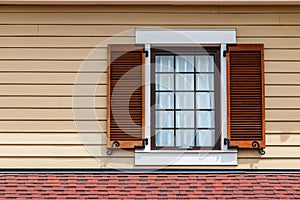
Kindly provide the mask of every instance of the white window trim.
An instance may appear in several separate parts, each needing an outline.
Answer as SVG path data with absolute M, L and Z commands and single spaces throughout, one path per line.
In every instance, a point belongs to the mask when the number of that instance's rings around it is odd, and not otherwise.
M 220 90 L 221 94 L 221 103 L 222 103 L 220 112 L 222 116 L 221 121 L 221 150 L 188 150 L 184 151 L 180 150 L 151 150 L 151 119 L 150 121 L 151 113 L 150 109 L 151 107 L 151 88 L 150 90 L 151 70 L 150 68 L 151 64 L 151 45 L 164 44 L 172 45 L 211 44 L 217 44 L 221 45 L 221 53 L 226 49 L 226 44 L 236 43 L 236 30 L 232 29 L 222 30 L 218 30 L 214 29 L 210 30 L 171 30 L 149 29 L 136 29 L 136 44 L 145 44 L 145 49 L 149 54 L 145 61 L 145 137 L 149 139 L 149 143 L 144 150 L 135 150 L 135 165 L 237 165 L 237 149 L 230 150 L 222 143 L 227 136 L 227 91 L 223 89 Z M 220 79 L 221 84 L 221 88 L 226 88 L 226 58 L 221 55 L 220 61 L 221 75 Z

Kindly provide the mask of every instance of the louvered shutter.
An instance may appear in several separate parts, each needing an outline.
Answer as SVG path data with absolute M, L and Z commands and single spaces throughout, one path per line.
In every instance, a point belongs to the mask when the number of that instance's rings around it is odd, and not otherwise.
M 108 101 L 107 124 L 107 146 L 110 148 L 113 142 L 119 142 L 119 148 L 132 148 L 143 145 L 144 129 L 144 107 L 143 66 L 145 58 L 144 59 L 143 47 L 132 45 L 108 45 Z
M 259 143 L 261 147 L 265 147 L 265 112 L 264 105 L 265 107 L 264 98 L 264 49 L 263 44 L 240 44 L 235 46 L 230 46 L 228 50 L 227 56 L 228 100 L 228 137 L 232 146 L 238 146 L 238 148 L 254 148 L 253 143 L 255 140 Z

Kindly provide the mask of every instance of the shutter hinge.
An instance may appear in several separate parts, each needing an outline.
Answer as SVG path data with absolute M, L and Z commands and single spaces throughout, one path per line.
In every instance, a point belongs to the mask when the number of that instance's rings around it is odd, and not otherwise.
M 256 147 L 257 145 L 257 149 L 260 154 L 263 155 L 265 154 L 265 150 L 264 152 L 263 148 L 261 148 L 260 143 L 256 141 L 253 141 L 252 144 L 253 147 Z
M 144 149 L 147 144 L 148 146 L 148 138 L 146 138 L 142 140 L 142 145 L 140 146 L 135 145 L 134 148 L 135 149 Z
M 120 145 L 119 141 L 114 141 L 111 146 L 111 148 L 108 148 L 107 153 L 106 151 L 107 155 L 112 155 L 112 154 L 116 148 L 117 147 L 121 146 Z
M 252 144 L 253 147 L 256 147 L 257 145 L 257 149 L 260 154 L 263 155 L 265 154 L 265 150 L 264 152 L 263 148 L 261 148 L 260 143 L 256 141 L 253 141 Z M 228 149 L 236 149 L 239 147 L 237 146 L 233 146 L 230 144 L 230 140 L 228 138 L 224 138 L 224 145 L 227 145 L 228 147 Z
M 231 46 L 237 46 L 237 44 L 235 43 L 231 43 L 233 44 L 227 44 L 226 46 L 226 50 L 223 51 L 223 57 L 226 57 L 228 52 L 229 52 L 228 48 Z
M 239 147 L 237 146 L 233 146 L 230 144 L 230 140 L 228 138 L 224 138 L 224 145 L 227 145 L 228 149 L 236 149 Z
M 147 49 L 146 51 L 144 47 L 143 49 L 143 53 L 145 53 L 145 57 L 148 57 L 149 55 L 149 53 Z

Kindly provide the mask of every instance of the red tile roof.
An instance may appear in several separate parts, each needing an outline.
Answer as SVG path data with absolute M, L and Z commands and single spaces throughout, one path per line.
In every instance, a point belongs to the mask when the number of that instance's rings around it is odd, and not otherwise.
M 84 174 L 0 174 L 0 199 L 14 198 L 17 197 L 23 199 L 124 199 L 126 198 L 133 199 L 137 198 L 142 199 L 155 199 L 159 198 L 166 199 L 245 199 L 300 199 L 300 174 L 162 174 L 92 174 L 86 173 Z

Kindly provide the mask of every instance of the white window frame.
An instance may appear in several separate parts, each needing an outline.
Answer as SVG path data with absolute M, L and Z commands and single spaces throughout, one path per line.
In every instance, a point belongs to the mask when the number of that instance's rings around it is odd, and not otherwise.
M 152 150 L 151 147 L 151 119 L 150 121 L 151 113 L 150 109 L 151 107 L 151 91 L 150 87 L 151 73 L 150 65 L 151 67 L 151 45 L 193 45 L 197 44 L 202 45 L 206 45 L 217 44 L 221 46 L 221 54 L 226 49 L 226 45 L 236 43 L 236 30 L 233 29 L 187 30 L 151 29 L 136 29 L 136 44 L 141 44 L 145 45 L 145 50 L 148 51 L 148 57 L 146 57 L 144 74 L 145 78 L 145 138 L 148 138 L 149 143 L 144 150 L 135 150 L 135 165 L 196 165 L 237 165 L 237 149 L 229 149 L 222 143 L 227 136 L 227 88 L 226 84 L 227 80 L 226 71 L 226 58 L 221 55 L 220 59 L 221 77 L 220 75 L 221 88 L 220 92 L 221 102 L 221 150 Z

